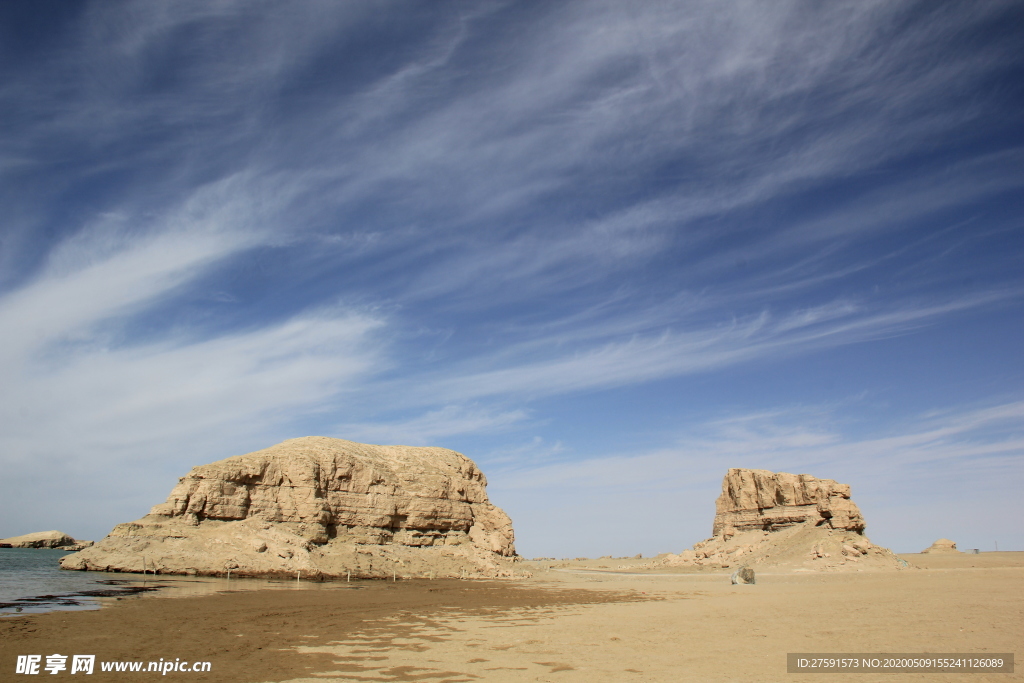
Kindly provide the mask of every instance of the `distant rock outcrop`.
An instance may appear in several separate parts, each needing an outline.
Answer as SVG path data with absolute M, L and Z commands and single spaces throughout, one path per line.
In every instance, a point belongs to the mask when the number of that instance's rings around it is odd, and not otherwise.
M 729 470 L 723 480 L 722 492 L 717 501 L 712 537 L 677 555 L 670 555 L 658 562 L 665 565 L 723 568 L 738 566 L 788 566 L 797 570 L 858 570 L 868 568 L 902 568 L 908 565 L 889 550 L 871 543 L 863 534 L 866 525 L 858 508 L 850 498 L 850 487 L 829 479 L 819 479 L 809 475 L 734 468 Z
M 0 544 L 16 548 L 58 548 L 64 550 L 79 550 L 93 545 L 93 541 L 78 541 L 63 532 L 53 530 L 51 531 L 37 532 L 4 539 L 0 539 Z
M 948 539 L 942 538 L 936 541 L 928 548 L 920 552 L 923 553 L 958 553 L 961 552 L 957 550 L 956 543 Z
M 230 570 L 234 576 L 372 577 L 413 576 L 511 576 L 516 557 L 511 519 L 487 500 L 485 477 L 471 460 L 449 449 L 367 445 L 325 437 L 305 437 L 286 441 L 273 447 L 194 468 L 173 490 L 167 500 L 138 521 L 119 525 L 95 547 L 61 560 L 64 569 L 223 575 Z

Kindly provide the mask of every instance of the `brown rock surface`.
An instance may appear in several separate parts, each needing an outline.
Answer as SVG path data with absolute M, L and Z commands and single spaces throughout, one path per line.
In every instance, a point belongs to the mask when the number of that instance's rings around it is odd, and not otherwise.
M 37 532 L 4 539 L 0 539 L 0 543 L 7 544 L 16 548 L 56 548 L 77 550 L 92 545 L 92 541 L 77 541 L 67 534 L 59 531 L 54 531 Z
M 449 449 L 367 445 L 325 437 L 305 437 L 286 441 L 270 448 L 196 467 L 175 486 L 167 500 L 138 521 L 117 526 L 101 543 L 61 561 L 64 569 L 123 571 L 155 571 L 159 573 L 261 575 L 348 576 L 511 576 L 511 559 L 516 559 L 511 519 L 487 500 L 485 477 L 470 459 Z
M 936 541 L 928 548 L 920 552 L 923 553 L 959 553 L 956 547 L 956 543 L 948 539 L 942 538 Z
M 695 544 L 692 549 L 658 560 L 660 565 L 722 568 L 740 566 L 785 566 L 801 571 L 903 568 L 908 565 L 887 549 L 873 544 L 863 534 L 865 523 L 858 508 L 850 498 L 850 487 L 828 479 L 819 479 L 809 475 L 733 468 L 729 470 L 723 480 L 722 493 L 717 500 L 712 538 Z

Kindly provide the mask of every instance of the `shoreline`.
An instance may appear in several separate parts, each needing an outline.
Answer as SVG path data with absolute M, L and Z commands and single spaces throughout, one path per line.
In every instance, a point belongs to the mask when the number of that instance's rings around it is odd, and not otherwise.
M 0 620 L 0 667 L 13 669 L 17 654 L 95 654 L 98 660 L 172 660 L 211 661 L 209 674 L 167 674 L 234 683 L 320 681 L 334 677 L 372 681 L 694 681 L 735 680 L 772 682 L 788 678 L 785 666 L 787 652 L 1011 652 L 1024 641 L 1024 553 L 1005 552 L 985 559 L 987 566 L 969 566 L 984 555 L 904 556 L 933 566 L 898 572 L 822 573 L 762 573 L 756 586 L 730 585 L 726 571 L 673 574 L 557 571 L 536 566 L 534 578 L 502 581 L 443 579 L 357 582 L 361 590 L 331 590 L 332 582 L 318 584 L 327 590 L 251 590 L 153 600 L 151 595 L 115 600 L 102 610 L 17 616 Z M 934 674 L 927 680 L 1024 681 L 1024 674 Z M 150 673 L 97 673 L 98 680 L 144 680 Z M 893 680 L 892 674 L 858 674 L 858 683 Z M 808 683 L 835 680 L 835 674 L 802 674 Z

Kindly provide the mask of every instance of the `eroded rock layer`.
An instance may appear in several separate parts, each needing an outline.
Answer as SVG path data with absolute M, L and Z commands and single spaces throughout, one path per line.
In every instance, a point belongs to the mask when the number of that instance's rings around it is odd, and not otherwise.
M 511 519 L 487 500 L 485 476 L 469 458 L 448 449 L 369 445 L 323 437 L 306 437 L 287 441 L 270 448 L 196 467 L 178 482 L 165 503 L 155 506 L 145 518 L 118 526 L 97 546 L 62 560 L 63 568 L 201 574 L 268 575 L 304 572 L 308 576 L 475 575 L 510 575 L 509 561 L 516 558 Z
M 716 513 L 713 526 L 713 536 L 726 536 L 739 531 L 757 530 L 771 531 L 809 522 L 816 526 L 862 533 L 866 526 L 859 509 L 850 498 L 850 487 L 830 479 L 821 479 L 805 474 L 776 473 L 765 470 L 731 468 L 723 479 L 722 492 L 716 502 Z

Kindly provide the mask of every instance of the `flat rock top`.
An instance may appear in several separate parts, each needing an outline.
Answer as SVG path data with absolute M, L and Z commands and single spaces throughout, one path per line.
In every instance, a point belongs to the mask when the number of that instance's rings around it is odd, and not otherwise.
M 36 532 L 8 538 L 0 539 L 0 542 L 13 544 L 16 543 L 49 540 L 73 542 L 73 538 L 63 532 L 55 530 L 50 531 Z
M 469 459 L 453 450 L 437 447 L 417 447 L 398 445 L 377 445 L 354 442 L 338 438 L 315 436 L 307 436 L 287 440 L 273 446 L 246 454 L 234 456 L 218 462 L 261 457 L 295 457 L 318 458 L 342 455 L 355 458 L 367 463 L 393 464 L 398 463 L 409 466 L 423 466 L 433 468 L 439 466 L 448 466 L 460 469 L 468 465 L 475 468 Z
M 321 481 L 334 479 L 352 469 L 378 473 L 380 479 L 399 484 L 411 494 L 433 495 L 440 481 L 439 477 L 473 484 L 463 491 L 468 502 L 486 502 L 486 478 L 469 458 L 453 450 L 435 447 L 388 446 L 364 444 L 331 437 L 309 436 L 287 440 L 268 448 L 194 467 L 185 478 L 194 479 L 219 479 L 243 483 L 259 481 L 264 485 L 284 485 L 309 484 L 311 479 Z

